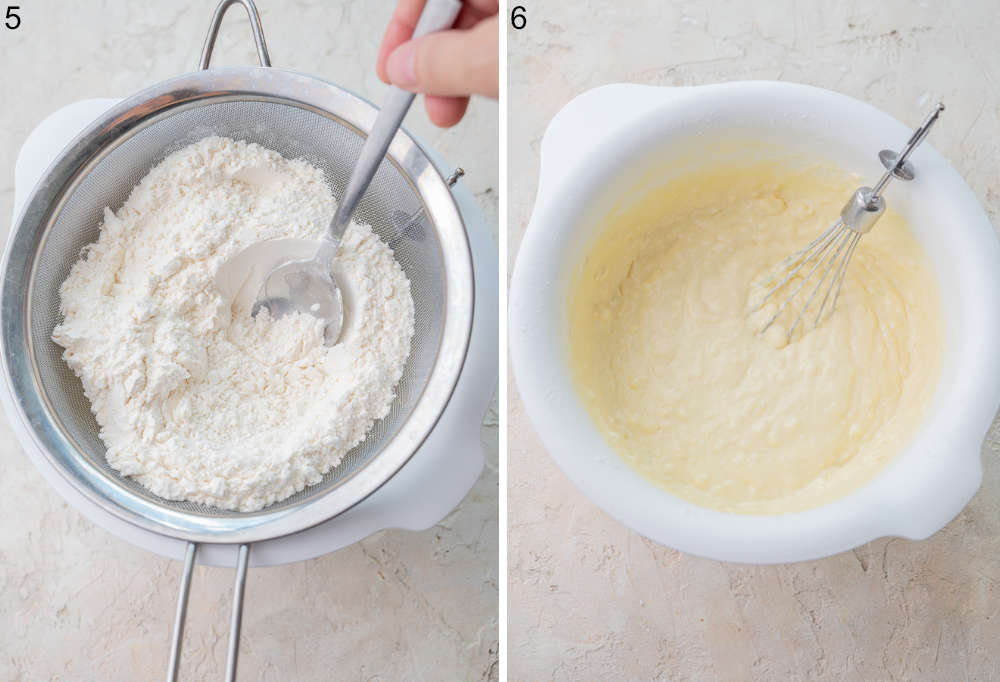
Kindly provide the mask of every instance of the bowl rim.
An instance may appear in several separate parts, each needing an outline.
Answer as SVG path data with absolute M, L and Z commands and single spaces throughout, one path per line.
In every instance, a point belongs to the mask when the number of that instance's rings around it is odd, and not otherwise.
M 845 497 L 805 511 L 774 515 L 735 514 L 699 507 L 653 485 L 625 465 L 600 436 L 569 383 L 556 317 L 565 304 L 559 279 L 566 262 L 574 214 L 565 208 L 607 179 L 666 128 L 668 120 L 705 121 L 715 112 L 738 107 L 774 108 L 775 113 L 827 110 L 842 122 L 858 122 L 906 140 L 910 128 L 876 108 L 848 96 L 807 85 L 769 81 L 737 81 L 723 84 L 677 88 L 616 84 L 589 90 L 568 103 L 554 118 L 543 139 L 536 202 L 512 272 L 509 299 L 509 339 L 512 367 L 529 418 L 556 464 L 584 495 L 621 523 L 655 541 L 695 555 L 735 562 L 776 563 L 806 560 L 836 554 L 887 534 L 920 539 L 937 531 L 961 511 L 978 488 L 982 477 L 980 455 L 983 439 L 1000 403 L 1000 362 L 988 348 L 1000 343 L 1000 245 L 989 221 L 974 194 L 944 158 L 925 143 L 919 155 L 921 171 L 933 177 L 939 194 L 948 198 L 963 238 L 976 247 L 960 273 L 982 294 L 978 302 L 980 338 L 967 341 L 979 369 L 978 383 L 968 383 L 954 405 L 944 405 L 945 416 L 933 415 L 935 442 L 951 444 L 936 457 L 918 438 L 869 481 Z M 578 144 L 583 131 L 592 133 L 590 145 Z M 897 465 L 913 451 L 909 470 Z M 845 123 L 835 135 L 847 135 Z

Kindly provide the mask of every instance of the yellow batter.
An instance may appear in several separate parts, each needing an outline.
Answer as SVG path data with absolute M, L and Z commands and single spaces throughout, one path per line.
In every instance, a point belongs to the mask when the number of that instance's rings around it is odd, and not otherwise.
M 784 513 L 814 507 L 847 494 L 865 482 L 910 442 L 936 388 L 944 335 L 938 287 L 925 254 L 900 217 L 889 210 L 857 247 L 834 315 L 787 345 L 783 341 L 790 319 L 783 319 L 763 337 L 757 333 L 770 310 L 750 313 L 751 283 L 827 228 L 860 180 L 834 168 L 771 162 L 691 174 L 674 181 L 612 217 L 583 264 L 570 306 L 571 363 L 583 401 L 611 445 L 632 467 L 658 485 L 699 505 L 743 513 Z

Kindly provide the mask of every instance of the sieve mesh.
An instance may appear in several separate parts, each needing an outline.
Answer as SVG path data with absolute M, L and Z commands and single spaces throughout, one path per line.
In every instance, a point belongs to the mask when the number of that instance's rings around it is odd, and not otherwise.
M 365 138 L 335 115 L 272 99 L 234 99 L 219 97 L 165 112 L 144 125 L 104 155 L 66 196 L 38 255 L 32 272 L 29 305 L 30 336 L 40 389 L 57 421 L 81 454 L 115 482 L 152 503 L 198 515 L 216 517 L 252 515 L 160 498 L 108 466 L 97 426 L 79 380 L 62 359 L 62 349 L 51 340 L 52 329 L 61 321 L 58 290 L 84 246 L 98 239 L 104 208 L 120 209 L 133 188 L 152 167 L 173 152 L 212 134 L 260 144 L 291 158 L 301 158 L 322 169 L 336 197 L 341 195 Z M 424 209 L 418 223 L 405 230 L 406 217 L 426 208 L 410 180 L 394 163 L 383 163 L 354 214 L 393 248 L 394 254 L 410 281 L 415 310 L 415 332 L 411 351 L 389 415 L 376 423 L 364 441 L 344 456 L 343 461 L 318 483 L 255 514 L 263 514 L 305 502 L 341 484 L 367 465 L 396 433 L 417 402 L 432 370 L 443 332 L 445 276 L 440 244 Z

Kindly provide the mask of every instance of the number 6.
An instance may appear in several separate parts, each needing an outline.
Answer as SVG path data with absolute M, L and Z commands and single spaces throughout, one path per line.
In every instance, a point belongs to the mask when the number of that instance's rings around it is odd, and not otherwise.
M 518 30 L 524 29 L 526 25 L 526 10 L 524 6 L 517 5 L 513 8 L 511 16 L 511 23 L 514 28 Z

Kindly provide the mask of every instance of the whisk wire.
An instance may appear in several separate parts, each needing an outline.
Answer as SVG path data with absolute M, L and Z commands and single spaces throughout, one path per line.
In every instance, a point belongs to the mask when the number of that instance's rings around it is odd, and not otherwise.
M 804 248 L 799 250 L 781 262 L 772 270 L 770 275 L 759 283 L 761 289 L 781 277 L 781 273 L 785 273 L 784 278 L 769 289 L 767 293 L 758 302 L 754 310 L 760 310 L 775 293 L 781 290 L 798 272 L 815 258 L 817 254 L 822 253 L 829 245 L 839 225 L 838 223 L 834 223 L 822 234 L 811 242 Z M 782 307 L 777 314 L 781 314 Z
M 791 293 L 777 309 L 760 331 L 763 334 L 781 315 L 824 261 L 826 253 L 840 235 L 839 231 L 844 226 L 839 221 L 832 225 L 822 237 L 814 242 L 815 246 L 807 247 L 794 256 L 786 267 L 794 266 L 788 274 L 764 296 L 758 309 L 775 293 L 780 290 L 807 264 L 815 261 L 812 267 Z M 795 258 L 802 260 L 795 266 Z M 780 276 L 780 265 L 776 277 Z
M 830 278 L 814 320 L 813 328 L 819 325 L 832 295 L 830 314 L 835 311 L 850 262 L 862 236 L 871 230 L 886 208 L 882 192 L 892 179 L 911 180 L 915 174 L 907 158 L 924 139 L 944 108 L 944 104 L 938 104 L 909 139 L 901 153 L 883 149 L 878 156 L 886 170 L 874 188 L 859 187 L 844 206 L 838 219 L 824 232 L 805 247 L 779 263 L 767 278 L 756 285 L 761 288 L 770 288 L 751 310 L 760 311 L 776 293 L 783 290 L 807 265 L 812 264 L 807 273 L 784 300 L 759 331 L 760 335 L 768 330 L 796 298 L 815 273 L 824 265 L 821 276 L 810 292 L 787 332 L 787 341 L 791 341 L 794 333 L 826 282 Z
M 824 257 L 827 266 L 806 300 L 805 303 L 788 331 L 787 336 L 790 341 L 796 329 L 801 322 L 817 295 L 820 289 L 831 272 L 835 272 L 833 264 L 837 263 L 840 256 L 849 242 L 853 233 L 850 229 L 841 225 L 835 238 L 833 243 L 837 244 L 836 248 L 829 257 Z M 839 263 L 836 272 L 840 269 Z
M 846 273 L 847 266 L 850 262 L 853 256 L 854 251 L 859 243 L 862 235 L 857 233 L 854 237 L 848 253 L 845 258 L 844 264 L 842 268 L 842 272 L 839 279 L 831 308 L 831 312 L 836 309 L 836 305 L 838 300 Z
M 854 250 L 862 235 L 853 232 L 849 237 L 847 250 L 843 259 L 841 260 L 834 278 L 822 301 L 816 316 L 813 327 L 817 327 L 822 319 L 822 315 L 831 294 L 835 291 L 829 314 L 833 314 L 836 308 L 836 304 L 841 289 L 848 265 L 852 258 Z
M 786 271 L 802 258 L 830 236 L 837 228 L 839 224 L 835 223 L 821 235 L 806 246 L 785 259 L 772 270 L 770 275 L 759 283 L 762 288 L 775 281 L 782 273 Z M 771 295 L 785 284 L 804 266 L 806 261 L 803 261 L 793 270 L 786 275 L 778 285 L 772 288 L 755 309 L 760 309 Z

